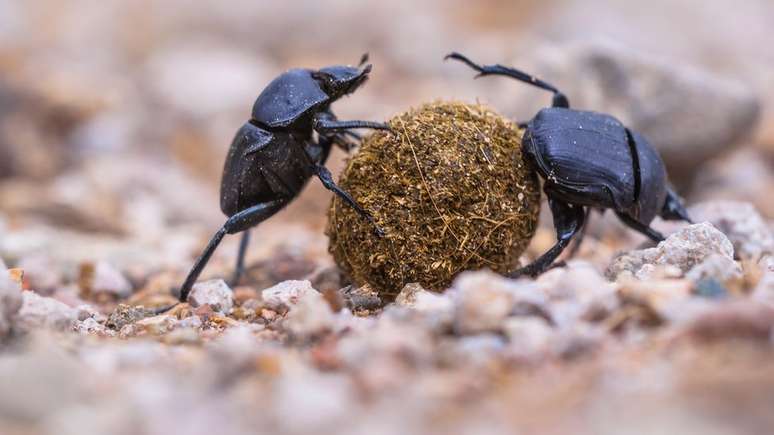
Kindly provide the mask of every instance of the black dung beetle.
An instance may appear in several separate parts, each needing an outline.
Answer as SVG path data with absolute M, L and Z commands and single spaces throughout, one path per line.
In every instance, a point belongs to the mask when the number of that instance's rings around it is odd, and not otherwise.
M 238 282 L 244 266 L 244 255 L 249 239 L 249 229 L 272 216 L 290 203 L 300 192 L 311 176 L 317 176 L 325 187 L 340 197 L 362 216 L 373 222 L 370 215 L 365 211 L 344 191 L 335 184 L 330 172 L 324 165 L 334 144 L 348 150 L 352 145 L 343 135 L 359 139 L 358 135 L 349 130 L 359 128 L 388 129 L 387 124 L 367 121 L 338 121 L 330 109 L 332 103 L 342 97 L 353 92 L 366 81 L 371 70 L 370 64 L 364 66 L 368 58 L 364 54 L 358 67 L 346 66 L 330 66 L 318 70 L 304 69 L 292 69 L 275 78 L 258 96 L 252 109 L 252 117 L 236 133 L 227 155 L 222 176 L 220 206 L 228 220 L 215 234 L 189 273 L 180 290 L 179 300 L 184 303 L 202 270 L 225 235 L 243 232 L 233 281 Z M 382 231 L 374 224 L 377 235 Z
M 650 224 L 657 215 L 667 220 L 683 220 L 691 222 L 681 200 L 669 185 L 664 164 L 658 153 L 642 135 L 625 127 L 620 121 L 609 115 L 593 112 L 570 109 L 567 97 L 555 87 L 537 78 L 518 70 L 500 65 L 478 65 L 459 53 L 451 53 L 444 58 L 461 61 L 478 72 L 476 77 L 492 75 L 507 76 L 553 93 L 552 106 L 543 109 L 529 122 L 520 124 L 524 129 L 523 148 L 528 160 L 544 180 L 543 188 L 547 196 L 557 234 L 557 243 L 534 262 L 513 272 L 512 276 L 528 275 L 535 276 L 549 269 L 575 235 L 579 233 L 587 220 L 590 209 L 612 209 L 624 224 L 657 242 L 663 240 L 663 235 L 651 228 Z

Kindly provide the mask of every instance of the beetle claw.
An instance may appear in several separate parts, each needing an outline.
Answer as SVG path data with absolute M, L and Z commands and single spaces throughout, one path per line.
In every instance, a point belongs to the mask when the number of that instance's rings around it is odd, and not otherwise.
M 368 62 L 369 58 L 369 53 L 367 52 L 362 55 L 358 66 L 362 67 L 362 66 Z

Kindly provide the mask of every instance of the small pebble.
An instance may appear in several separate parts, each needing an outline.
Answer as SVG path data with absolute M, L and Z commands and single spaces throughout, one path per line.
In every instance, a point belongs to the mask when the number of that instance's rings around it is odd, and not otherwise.
M 174 329 L 178 321 L 172 316 L 163 314 L 157 316 L 149 317 L 139 320 L 135 323 L 135 327 L 143 330 L 153 335 L 162 335 Z
M 124 326 L 132 324 L 142 319 L 153 315 L 152 311 L 142 306 L 132 306 L 124 304 L 119 304 L 113 312 L 108 317 L 106 324 L 107 327 L 115 330 L 122 330 Z
M 90 298 L 94 297 L 98 294 L 109 294 L 119 298 L 126 298 L 132 293 L 132 287 L 130 283 L 120 271 L 105 261 L 99 261 L 95 263 L 91 262 L 85 262 L 80 264 L 78 281 L 82 297 L 86 298 Z
M 446 295 L 428 291 L 420 285 L 416 283 L 410 283 L 405 286 L 395 299 L 395 305 L 402 306 L 425 312 L 449 312 L 453 307 L 453 303 L 450 298 Z
M 232 291 L 222 279 L 216 279 L 197 283 L 193 287 L 188 297 L 188 302 L 195 308 L 208 305 L 216 312 L 227 314 L 231 312 L 234 304 L 234 295 Z
M 303 339 L 312 338 L 328 331 L 332 329 L 334 324 L 334 314 L 330 306 L 321 294 L 315 291 L 305 293 L 298 298 L 295 303 L 291 305 L 283 325 L 296 337 Z
M 370 311 L 377 310 L 382 307 L 383 302 L 377 291 L 372 288 L 367 284 L 360 287 L 352 286 L 348 286 L 340 290 L 340 292 L 348 308 L 355 312 L 362 311 Z
M 516 356 L 523 358 L 533 358 L 538 357 L 548 350 L 549 344 L 554 334 L 554 332 L 549 324 L 544 320 L 538 317 L 513 317 L 506 320 L 503 325 L 503 329 L 510 342 L 510 351 Z
M 317 293 L 308 280 L 288 280 L 280 283 L 272 287 L 265 289 L 261 292 L 262 300 L 270 307 L 289 306 L 295 304 L 300 298 L 309 293 Z
M 30 291 L 22 291 L 22 305 L 17 314 L 15 322 L 15 327 L 22 331 L 27 332 L 42 328 L 61 331 L 71 330 L 78 320 L 78 310 L 70 307 L 63 303 L 51 298 L 41 296 L 34 292 Z
M 503 322 L 510 314 L 513 308 L 514 297 L 511 291 L 517 284 L 491 272 L 481 271 L 463 273 L 456 279 L 450 292 L 454 305 L 454 327 L 456 332 L 460 334 L 473 334 L 485 332 L 495 332 L 500 330 Z

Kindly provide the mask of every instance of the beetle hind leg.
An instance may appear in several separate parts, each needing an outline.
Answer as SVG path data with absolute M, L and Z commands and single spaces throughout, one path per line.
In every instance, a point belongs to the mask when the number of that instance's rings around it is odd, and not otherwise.
M 526 275 L 535 277 L 552 268 L 554 262 L 569 244 L 572 239 L 583 227 L 586 214 L 584 207 L 570 204 L 557 200 L 549 198 L 549 203 L 552 213 L 557 234 L 557 240 L 556 244 L 532 263 L 511 273 L 509 276 L 514 278 Z
M 682 220 L 692 224 L 694 223 L 690 217 L 681 199 L 673 189 L 668 185 L 667 192 L 667 196 L 664 205 L 660 214 L 661 217 L 666 220 Z
M 254 206 L 241 211 L 230 217 L 226 222 L 214 235 L 201 255 L 197 259 L 180 289 L 180 293 L 179 298 L 180 302 L 186 302 L 191 289 L 214 252 L 226 234 L 234 234 L 245 230 L 269 218 L 286 205 L 290 201 L 287 199 L 279 199 L 258 204 Z
M 664 237 L 661 233 L 625 214 L 624 213 L 616 212 L 616 214 L 623 223 L 630 228 L 644 235 L 653 241 L 658 243 L 664 240 Z
M 244 272 L 245 268 L 245 261 L 246 251 L 249 244 L 250 236 L 250 229 L 243 231 L 240 243 L 237 258 L 235 269 L 232 278 L 229 283 L 231 287 L 238 285 Z

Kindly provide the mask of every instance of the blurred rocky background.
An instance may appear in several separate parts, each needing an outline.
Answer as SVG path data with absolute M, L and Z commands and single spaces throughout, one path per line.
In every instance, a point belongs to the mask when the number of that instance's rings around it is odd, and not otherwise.
M 85 433 L 241 433 L 259 426 L 275 433 L 303 433 L 310 427 L 343 433 L 449 433 L 506 433 L 516 426 L 530 433 L 766 433 L 771 426 L 774 277 L 772 268 L 774 197 L 774 4 L 769 0 L 739 2 L 684 0 L 621 2 L 611 0 L 351 1 L 100 1 L 0 1 L 0 340 L 0 434 Z M 574 107 L 608 112 L 644 133 L 663 154 L 673 182 L 702 224 L 688 227 L 656 222 L 657 228 L 675 235 L 669 244 L 651 249 L 609 216 L 595 218 L 574 267 L 542 278 L 538 283 L 505 281 L 483 274 L 463 279 L 448 296 L 435 296 L 410 287 L 397 307 L 371 314 L 368 292 L 344 287 L 331 263 L 322 229 L 330 196 L 315 180 L 291 206 L 253 232 L 247 280 L 232 293 L 215 281 L 200 289 L 201 306 L 173 316 L 153 316 L 117 305 L 163 305 L 223 218 L 217 205 L 220 170 L 229 143 L 266 83 L 286 68 L 355 63 L 367 51 L 374 66 L 369 83 L 333 107 L 341 118 L 381 120 L 425 101 L 450 98 L 484 102 L 514 120 L 526 120 L 551 100 L 545 93 L 505 78 L 472 80 L 471 70 L 441 59 L 454 49 L 484 63 L 506 63 L 532 72 L 564 90 Z M 235 259 L 236 237 L 225 241 L 202 278 L 226 277 Z M 554 242 L 551 218 L 546 214 L 525 260 L 541 253 Z M 345 156 L 337 151 L 328 166 L 338 171 Z

